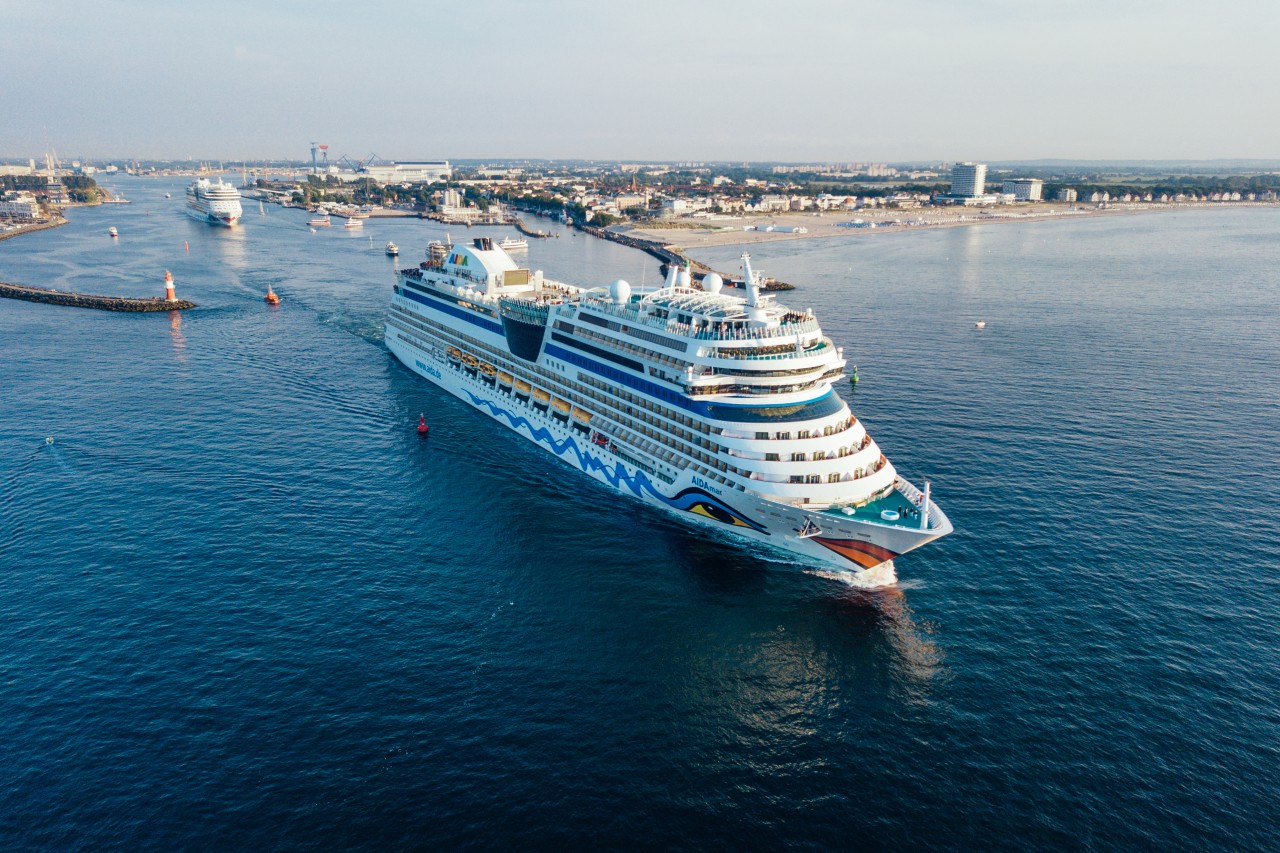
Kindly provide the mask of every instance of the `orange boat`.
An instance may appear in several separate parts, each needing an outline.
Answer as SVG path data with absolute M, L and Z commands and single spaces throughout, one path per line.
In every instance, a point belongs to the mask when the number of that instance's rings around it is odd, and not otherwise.
M 274 293 L 269 284 L 268 290 L 264 298 L 265 302 L 270 305 L 278 305 L 280 301 L 279 297 Z

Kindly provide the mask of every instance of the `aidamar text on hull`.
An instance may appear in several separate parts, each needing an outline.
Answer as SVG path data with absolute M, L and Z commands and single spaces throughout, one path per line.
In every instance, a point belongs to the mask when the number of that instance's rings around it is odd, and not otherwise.
M 951 532 L 953 526 L 929 495 L 901 478 L 832 386 L 844 373 L 846 361 L 812 315 L 788 309 L 763 293 L 746 254 L 742 257 L 746 296 L 728 296 L 718 275 L 708 275 L 701 289 L 692 288 L 688 271 L 672 267 L 662 288 L 638 291 L 620 279 L 607 287 L 585 288 L 551 280 L 518 265 L 489 238 L 476 238 L 471 245 L 433 243 L 427 261 L 398 273 L 386 326 L 386 344 L 402 363 L 560 459 L 612 488 L 695 521 L 846 569 L 867 570 Z

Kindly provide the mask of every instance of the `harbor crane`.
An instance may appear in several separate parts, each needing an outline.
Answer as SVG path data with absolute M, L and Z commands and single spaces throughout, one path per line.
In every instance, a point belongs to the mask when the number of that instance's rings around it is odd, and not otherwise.
M 311 142 L 312 174 L 318 174 L 322 165 L 327 172 L 328 162 L 328 145 Z M 318 153 L 320 157 L 319 164 L 317 160 Z

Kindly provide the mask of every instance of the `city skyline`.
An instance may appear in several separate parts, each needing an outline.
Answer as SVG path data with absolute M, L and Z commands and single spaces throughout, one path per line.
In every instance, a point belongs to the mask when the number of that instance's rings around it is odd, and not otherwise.
M 821 162 L 825 161 L 1192 160 L 1270 158 L 1280 119 L 1256 105 L 1257 80 L 1274 79 L 1280 60 L 1266 50 L 1234 46 L 1242 33 L 1263 32 L 1275 15 L 1251 4 L 1229 3 L 1212 11 L 1184 2 L 1125 8 L 1092 0 L 1065 6 L 988 0 L 960 7 L 928 0 L 912 0 L 894 7 L 816 2 L 787 7 L 715 2 L 687 7 L 663 0 L 638 9 L 576 2 L 447 4 L 283 2 L 262 10 L 242 1 L 195 9 L 142 1 L 123 9 L 72 0 L 47 9 L 0 0 L 9 37 L 31 60 L 11 64 L 3 97 L 0 157 L 33 157 L 52 148 L 65 158 L 305 159 L 313 139 L 354 158 L 524 158 Z

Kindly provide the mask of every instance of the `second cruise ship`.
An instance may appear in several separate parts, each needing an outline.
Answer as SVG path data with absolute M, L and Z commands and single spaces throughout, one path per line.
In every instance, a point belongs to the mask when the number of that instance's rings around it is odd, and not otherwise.
M 791 310 L 763 294 L 747 254 L 742 257 L 746 296 L 727 295 L 719 275 L 708 274 L 701 289 L 693 287 L 688 271 L 672 267 L 662 288 L 643 291 L 619 279 L 607 287 L 585 288 L 544 278 L 541 272 L 522 268 L 489 238 L 476 238 L 471 245 L 432 243 L 427 261 L 398 273 L 385 330 L 386 345 L 403 364 L 577 469 L 617 490 L 706 525 L 846 569 L 865 571 L 951 532 L 953 527 L 929 494 L 901 478 L 832 386 L 844 373 L 846 360 L 810 313 Z
M 187 188 L 187 212 L 194 218 L 210 224 L 230 227 L 238 223 L 242 216 L 241 195 L 233 185 L 223 182 L 220 178 L 215 182 L 205 178 L 199 178 Z

